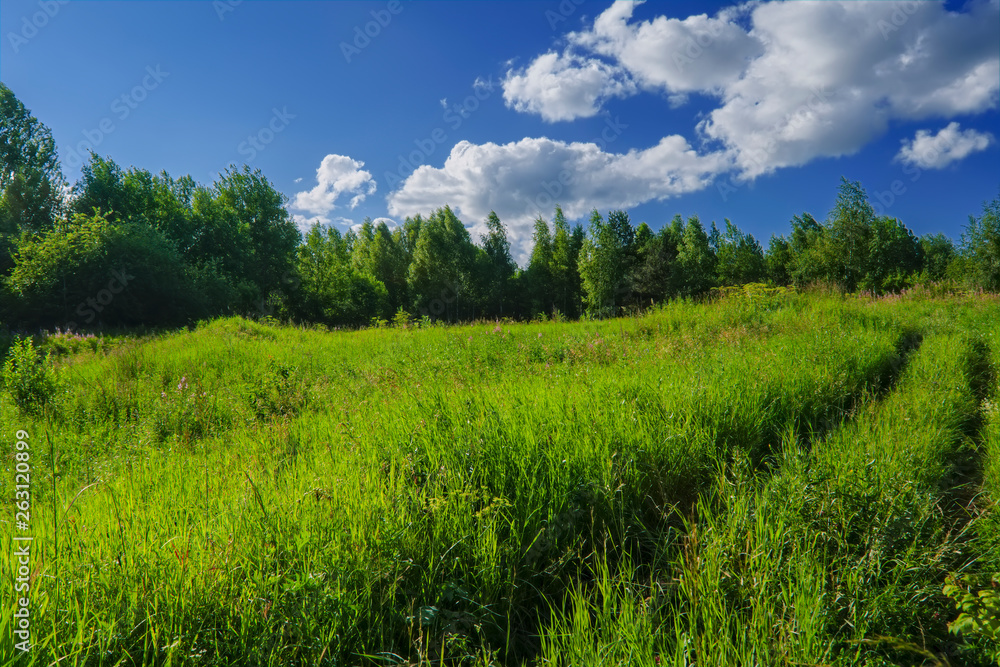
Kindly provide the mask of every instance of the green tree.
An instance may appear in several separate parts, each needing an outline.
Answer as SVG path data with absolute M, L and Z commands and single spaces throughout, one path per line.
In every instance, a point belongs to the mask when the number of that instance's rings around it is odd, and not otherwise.
M 234 271 L 235 275 L 249 282 L 253 287 L 252 299 L 266 299 L 274 292 L 279 292 L 286 287 L 294 265 L 295 251 L 301 240 L 300 234 L 285 208 L 286 197 L 277 191 L 258 169 L 252 171 L 245 165 L 241 171 L 231 166 L 214 185 L 215 200 L 213 213 L 223 220 L 226 227 L 235 230 L 238 239 L 236 253 L 240 266 Z
M 696 296 L 706 292 L 715 285 L 716 258 L 711 249 L 708 235 L 697 216 L 690 216 L 684 230 L 683 235 L 678 247 L 677 263 L 680 274 L 680 295 L 685 296 Z
M 491 211 L 486 220 L 487 233 L 481 236 L 482 249 L 485 253 L 485 265 L 483 269 L 485 288 L 485 306 L 486 315 L 493 317 L 511 314 L 509 305 L 505 312 L 505 300 L 510 298 L 510 283 L 517 268 L 510 254 L 510 244 L 508 240 L 506 228 L 495 212 Z
M 792 284 L 802 286 L 817 282 L 835 282 L 839 273 L 838 261 L 826 227 L 822 225 L 810 214 L 804 213 L 800 216 L 793 216 L 789 245 L 792 257 L 789 266 L 789 273 Z
M 574 317 L 578 316 L 577 307 L 574 290 L 578 275 L 578 263 L 579 259 L 578 250 L 574 248 L 572 233 L 561 207 L 556 205 L 553 221 L 552 256 L 551 265 L 553 298 L 554 306 L 562 313 L 567 316 Z
M 954 259 L 957 253 L 953 241 L 941 233 L 922 235 L 919 240 L 922 268 L 921 279 L 925 281 L 940 281 L 946 278 L 949 265 Z
M 827 223 L 830 251 L 826 258 L 832 260 L 835 268 L 831 277 L 846 291 L 853 292 L 857 290 L 867 272 L 872 244 L 872 232 L 876 216 L 865 191 L 859 182 L 851 182 L 842 176 L 837 201 Z
M 374 278 L 385 286 L 388 294 L 387 312 L 382 315 L 387 319 L 401 307 L 405 307 L 407 286 L 406 279 L 407 266 L 405 253 L 397 243 L 385 222 L 381 221 L 376 225 L 367 217 L 363 222 L 351 251 L 352 264 L 360 273 Z
M 785 286 L 791 284 L 792 271 L 794 260 L 794 256 L 791 245 L 784 236 L 772 235 L 765 256 L 766 273 L 768 280 L 777 285 Z
M 133 212 L 129 205 L 129 199 L 125 187 L 125 174 L 119 165 L 112 159 L 103 157 L 91 152 L 89 159 L 81 168 L 81 178 L 73 187 L 74 198 L 71 204 L 72 213 L 91 215 L 99 209 L 110 221 L 126 221 Z
M 621 306 L 626 303 L 631 293 L 632 270 L 636 260 L 635 233 L 627 214 L 619 210 L 610 212 L 606 223 L 595 208 L 591 216 L 590 233 L 583 247 L 580 262 L 580 270 L 587 309 L 593 314 L 603 316 L 616 314 Z
M 356 326 L 367 325 L 375 316 L 384 316 L 388 309 L 389 294 L 383 283 L 353 265 L 347 241 L 338 230 L 314 225 L 306 235 L 304 242 L 297 250 L 297 273 L 300 279 L 294 302 L 294 311 L 299 317 L 333 326 Z
M 907 286 L 920 267 L 920 245 L 914 234 L 898 220 L 887 216 L 878 216 L 872 223 L 865 275 L 859 286 L 876 294 L 899 291 Z
M 554 305 L 556 292 L 554 282 L 555 278 L 553 262 L 554 254 L 551 232 L 547 222 L 540 217 L 534 221 L 533 242 L 533 247 L 526 273 L 526 280 L 529 293 L 530 305 L 532 314 L 549 313 Z
M 173 243 L 157 230 L 138 221 L 114 222 L 99 214 L 87 216 L 78 213 L 72 221 L 40 234 L 24 238 L 14 258 L 15 266 L 5 282 L 13 300 L 12 309 L 15 319 L 27 324 L 68 328 L 93 328 L 101 325 L 175 324 L 212 314 L 220 304 L 211 302 L 212 297 L 226 298 L 225 286 L 217 283 L 219 277 L 197 271 L 186 265 Z
M 62 193 L 65 187 L 55 145 L 50 130 L 30 113 L 5 84 L 0 83 L 0 196 L 0 275 L 6 274 L 12 266 L 11 255 L 22 232 L 37 233 L 51 229 L 56 219 L 61 216 L 64 208 Z
M 966 259 L 971 281 L 978 286 L 991 291 L 1000 290 L 1000 195 L 992 200 L 983 204 L 982 214 L 978 217 L 970 216 L 968 225 L 962 237 L 963 245 L 963 254 Z
M 725 218 L 725 232 L 717 236 L 717 276 L 721 285 L 738 285 L 763 281 L 767 274 L 767 267 L 763 251 L 759 243 L 752 235 L 744 233 L 729 220 Z
M 421 226 L 409 269 L 408 284 L 414 306 L 419 313 L 435 318 L 442 318 L 454 321 L 460 318 L 463 307 L 469 315 L 473 314 L 471 299 L 471 281 L 473 265 L 475 260 L 475 247 L 472 243 L 468 232 L 448 205 L 432 214 Z
M 662 227 L 658 233 L 648 238 L 645 233 L 637 231 L 637 263 L 633 281 L 636 301 L 644 305 L 651 302 L 661 302 L 679 293 L 679 281 L 681 276 L 677 262 L 678 247 L 683 236 L 683 220 L 676 214 L 669 225 Z

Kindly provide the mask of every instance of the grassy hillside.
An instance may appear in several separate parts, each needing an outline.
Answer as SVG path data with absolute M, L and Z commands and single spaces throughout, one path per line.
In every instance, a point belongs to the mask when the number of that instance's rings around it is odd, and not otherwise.
M 0 605 L 0 659 L 32 664 L 344 665 L 348 664 L 785 665 L 995 664 L 988 603 L 968 608 L 962 635 L 948 631 L 962 590 L 977 595 L 1000 569 L 1000 420 L 997 415 L 998 303 L 994 297 L 856 299 L 798 294 L 750 294 L 701 305 L 675 302 L 643 317 L 580 323 L 503 324 L 332 332 L 226 319 L 155 337 L 86 339 L 63 335 L 37 341 L 55 369 L 52 389 L 23 390 L 26 368 L 9 372 L 1 409 L 5 447 L 0 548 L 11 555 L 16 535 L 32 535 L 30 654 L 16 653 L 12 624 L 16 600 L 5 594 Z M 14 530 L 17 431 L 30 451 L 30 529 Z M 0 558 L 0 580 L 13 591 L 18 564 Z

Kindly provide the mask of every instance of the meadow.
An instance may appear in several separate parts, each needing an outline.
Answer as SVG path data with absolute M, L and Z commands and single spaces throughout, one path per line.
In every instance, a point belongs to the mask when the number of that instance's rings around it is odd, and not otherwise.
M 172 332 L 96 337 L 52 333 L 33 340 L 47 360 L 32 368 L 26 346 L 12 347 L 0 409 L 5 456 L 0 499 L 0 663 L 24 665 L 942 665 L 1000 665 L 1000 394 L 1000 305 L 996 296 L 915 293 L 879 298 L 787 291 L 735 291 L 705 303 L 675 300 L 636 317 L 589 321 L 386 327 L 344 332 L 229 317 Z M 19 430 L 30 451 L 31 652 L 15 650 L 15 468 Z

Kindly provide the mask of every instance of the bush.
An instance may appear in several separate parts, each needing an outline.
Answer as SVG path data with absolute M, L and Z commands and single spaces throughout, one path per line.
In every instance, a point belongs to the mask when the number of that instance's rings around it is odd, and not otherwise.
M 15 342 L 10 348 L 2 373 L 4 385 L 11 395 L 15 403 L 22 412 L 28 414 L 39 414 L 44 407 L 52 402 L 57 388 L 57 379 L 48 354 L 43 357 L 34 347 L 30 338 L 24 338 Z
M 25 236 L 19 244 L 13 271 L 5 280 L 14 321 L 31 326 L 58 326 L 63 329 L 95 328 L 101 326 L 176 324 L 208 315 L 213 311 L 209 300 L 227 298 L 225 286 L 213 266 L 189 267 L 174 245 L 157 230 L 142 223 L 113 223 L 98 213 L 92 216 L 77 215 L 62 228 L 34 236 Z

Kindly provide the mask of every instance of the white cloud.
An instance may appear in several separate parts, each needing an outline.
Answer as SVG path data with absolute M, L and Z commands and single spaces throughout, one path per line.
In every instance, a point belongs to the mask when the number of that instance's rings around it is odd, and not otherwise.
M 385 223 L 387 227 L 390 231 L 394 230 L 395 228 L 399 226 L 397 222 L 391 218 L 385 217 L 378 217 L 373 220 L 373 224 L 376 226 L 381 223 Z
M 1000 92 L 1000 0 L 971 0 L 958 11 L 950 11 L 943 2 L 747 2 L 712 15 L 634 20 L 635 2 L 616 2 L 584 29 L 564 35 L 564 48 L 539 55 L 518 69 L 509 63 L 503 85 L 507 106 L 552 122 L 605 114 L 608 101 L 642 93 L 661 97 L 664 108 L 684 106 L 697 95 L 714 105 L 691 130 L 693 147 L 674 130 L 655 146 L 622 154 L 606 152 L 601 142 L 571 143 L 528 137 L 505 145 L 457 143 L 442 167 L 421 166 L 388 198 L 391 215 L 427 212 L 448 202 L 479 228 L 491 208 L 507 223 L 521 260 L 530 244 L 531 220 L 539 211 L 549 218 L 557 201 L 571 218 L 585 216 L 590 208 L 626 207 L 703 188 L 721 173 L 748 179 L 822 158 L 853 154 L 884 133 L 892 123 L 975 114 L 997 109 Z M 982 137 L 957 130 L 943 132 L 949 147 L 937 160 L 953 161 L 981 146 Z M 915 151 L 932 137 L 919 134 L 908 146 Z
M 473 239 L 485 231 L 484 220 L 493 209 L 508 227 L 516 258 L 523 263 L 530 243 L 533 219 L 540 215 L 550 219 L 556 204 L 560 204 L 569 219 L 583 218 L 594 207 L 602 210 L 631 207 L 653 199 L 661 199 L 704 188 L 716 173 L 726 168 L 726 157 L 721 153 L 699 155 L 682 136 L 664 137 L 656 146 L 640 151 L 632 150 L 623 154 L 607 152 L 594 142 L 565 142 L 542 138 L 528 138 L 502 145 L 491 143 L 477 145 L 463 140 L 455 146 L 441 168 L 422 165 L 389 198 L 389 213 L 398 216 L 424 214 L 449 203 L 467 224 L 473 224 Z
M 343 155 L 329 154 L 322 161 L 316 173 L 317 185 L 310 190 L 297 193 L 290 204 L 290 208 L 309 212 L 313 217 L 298 216 L 299 219 L 329 224 L 329 213 L 338 207 L 338 200 L 343 196 L 351 196 L 348 208 L 353 209 L 369 195 L 376 191 L 376 183 L 369 171 L 361 169 L 365 163 Z
M 704 137 L 731 150 L 740 177 L 753 178 L 782 167 L 802 165 L 816 158 L 853 154 L 886 131 L 890 121 L 956 116 L 996 108 L 1000 89 L 1000 13 L 997 0 L 973 0 L 962 12 L 954 12 L 937 2 L 752 2 L 720 11 L 716 16 L 698 15 L 680 19 L 660 16 L 644 21 L 632 20 L 636 2 L 617 2 L 598 16 L 588 29 L 567 34 L 565 50 L 541 55 L 520 71 L 510 71 L 504 83 L 508 105 L 551 121 L 594 116 L 609 99 L 645 91 L 663 95 L 668 106 L 681 106 L 696 92 L 718 100 L 718 105 L 697 127 Z
M 376 227 L 381 223 L 385 223 L 389 231 L 393 231 L 398 225 L 395 221 L 390 218 L 384 217 L 377 217 L 370 222 Z M 347 221 L 350 222 L 350 229 L 357 233 L 361 230 L 363 223 L 354 223 L 351 221 Z
M 317 224 L 323 227 L 351 227 L 355 222 L 351 219 L 339 216 L 332 219 L 326 216 L 307 216 L 299 214 L 291 214 L 291 218 L 294 223 L 300 232 L 304 235 L 310 231 Z
M 889 122 L 981 112 L 996 106 L 1000 77 L 1000 60 L 995 45 L 1000 35 L 996 3 L 975 3 L 967 13 L 953 13 L 936 3 L 823 2 L 819 3 L 765 3 L 754 8 L 752 34 L 765 45 L 764 53 L 750 61 L 740 79 L 725 87 L 721 103 L 699 127 L 707 137 L 719 140 L 733 151 L 742 177 L 751 178 L 785 167 L 802 165 L 816 158 L 853 154 L 886 131 Z
M 647 90 L 660 90 L 673 93 L 720 90 L 737 80 L 744 70 L 747 60 L 760 54 L 764 47 L 759 40 L 738 25 L 737 20 L 746 14 L 753 5 L 746 5 L 725 9 L 715 17 L 696 15 L 682 20 L 660 16 L 648 21 L 630 23 L 634 8 L 642 2 L 617 2 L 595 19 L 592 29 L 568 34 L 568 40 L 571 45 L 611 58 Z
M 929 130 L 918 130 L 912 140 L 903 142 L 903 146 L 897 155 L 896 160 L 925 169 L 940 169 L 952 163 L 963 159 L 972 153 L 984 150 L 993 142 L 993 136 L 988 133 L 982 133 L 972 129 L 961 131 L 958 122 L 953 122 L 932 136 Z
M 545 120 L 550 122 L 571 120 L 596 115 L 607 98 L 622 97 L 635 92 L 635 84 L 618 70 L 595 58 L 582 59 L 575 56 L 550 52 L 536 58 L 525 70 L 509 70 L 503 84 L 506 105 L 522 112 L 538 113 Z

